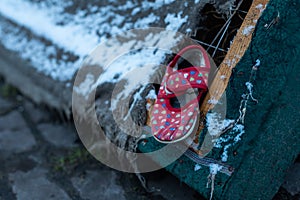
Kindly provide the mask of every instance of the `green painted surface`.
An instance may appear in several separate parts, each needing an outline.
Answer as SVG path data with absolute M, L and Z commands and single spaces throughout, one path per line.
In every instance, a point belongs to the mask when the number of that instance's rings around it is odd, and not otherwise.
M 250 47 L 240 62 L 236 67 L 227 90 L 227 118 L 234 119 L 238 117 L 238 109 L 242 94 L 247 90 L 245 84 L 249 79 L 252 67 L 256 59 L 260 59 L 261 65 L 257 74 L 253 89 L 253 95 L 259 101 L 257 105 L 251 101 L 248 105 L 245 120 L 245 132 L 241 140 L 234 146 L 228 149 L 228 164 L 234 167 L 235 171 L 231 177 L 221 173 L 216 174 L 214 199 L 272 199 L 282 183 L 287 169 L 293 162 L 300 151 L 300 127 L 299 118 L 300 106 L 299 102 L 300 98 L 300 32 L 300 0 L 271 0 L 259 21 Z M 210 193 L 210 188 L 206 188 L 207 178 L 209 170 L 206 166 L 194 172 L 195 163 L 183 156 L 174 163 L 168 166 L 167 170 L 208 198 Z M 140 151 L 152 151 L 160 145 L 152 139 L 145 145 L 140 145 Z M 207 156 L 219 160 L 223 149 L 215 149 Z M 279 22 L 267 30 L 264 25 L 270 23 L 277 15 L 279 11 L 280 15 Z

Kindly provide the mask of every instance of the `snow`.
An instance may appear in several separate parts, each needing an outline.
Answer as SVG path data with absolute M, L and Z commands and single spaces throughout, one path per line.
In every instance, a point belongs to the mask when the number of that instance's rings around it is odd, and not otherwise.
M 143 18 L 139 20 L 134 24 L 134 28 L 146 28 L 144 27 L 145 25 L 146 24 L 150 24 L 158 20 L 159 20 L 160 17 L 155 15 L 152 13 L 150 14 L 146 17 Z
M 208 102 L 208 104 L 213 104 L 214 105 L 218 104 L 219 101 L 215 99 L 209 99 Z
M 104 66 L 102 74 L 100 75 L 90 87 L 90 91 L 94 90 L 98 86 L 106 82 L 118 83 L 121 79 L 126 80 L 126 84 L 121 86 L 125 88 L 114 99 L 122 99 L 127 98 L 130 93 L 140 87 L 154 81 L 149 80 L 164 61 L 166 55 L 171 53 L 170 49 L 177 44 L 181 40 L 182 36 L 176 36 L 176 32 L 170 31 L 162 31 L 160 32 L 156 34 L 151 32 L 146 34 L 147 36 L 144 41 L 137 40 L 138 35 L 129 32 L 125 37 L 128 38 L 128 42 L 123 42 L 121 49 L 116 39 L 112 39 L 97 47 L 86 61 L 91 65 L 97 65 Z M 111 102 L 112 109 L 117 108 L 117 103 Z
M 170 14 L 170 13 L 166 16 L 165 20 L 164 20 L 167 25 L 166 28 L 168 30 L 173 30 L 177 31 L 183 24 L 187 22 L 188 16 L 182 17 L 181 14 L 182 16 L 182 11 L 177 14 Z
M 215 113 L 215 112 L 213 113 L 209 113 L 206 115 L 206 119 L 208 132 L 211 136 L 218 136 L 224 128 L 226 128 L 229 124 L 233 122 L 233 120 L 226 119 L 222 119 L 221 115 L 219 113 Z
M 95 78 L 93 74 L 87 74 L 85 79 L 84 80 L 78 87 L 74 87 L 74 89 L 77 93 L 82 95 L 87 100 L 89 96 L 90 88 L 94 82 L 95 80 Z
M 15 23 L 16 25 L 9 24 L 4 19 L 0 20 L 0 41 L 6 48 L 15 52 L 20 55 L 23 59 L 30 61 L 34 68 L 56 80 L 63 81 L 70 81 L 84 58 L 99 44 L 106 41 L 111 36 L 121 34 L 128 30 L 135 28 L 145 28 L 149 27 L 155 22 L 160 21 L 160 17 L 151 12 L 145 11 L 155 10 L 167 5 L 175 2 L 175 0 L 156 0 L 152 2 L 145 0 L 141 2 L 129 1 L 122 5 L 117 6 L 113 5 L 97 6 L 87 5 L 85 10 L 77 9 L 71 14 L 65 11 L 66 7 L 72 6 L 73 2 L 68 0 L 64 1 L 59 0 L 43 1 L 36 1 L 32 2 L 24 0 L 0 0 L 0 15 L 1 15 Z M 188 16 L 183 16 L 183 12 L 169 14 L 161 21 L 165 21 L 169 30 L 176 31 L 187 21 Z M 128 12 L 134 15 L 142 11 L 149 14 L 133 22 L 127 18 L 117 13 L 121 11 Z M 152 59 L 158 59 L 156 63 L 161 61 L 163 55 L 155 55 Z M 29 36 L 23 29 L 31 31 L 32 36 Z M 116 81 L 109 76 L 105 81 Z M 112 0 L 111 3 L 118 4 L 122 4 Z M 73 59 L 68 58 L 71 53 Z M 130 71 L 133 68 L 125 68 Z M 60 59 L 57 55 L 62 55 Z M 111 72 L 111 74 L 116 74 L 116 72 Z M 125 73 L 122 70 L 121 74 Z
M 52 41 L 58 45 L 58 46 L 67 50 L 70 50 L 78 55 L 84 55 L 88 53 L 92 49 L 93 49 L 98 42 L 97 38 L 87 34 L 83 34 L 80 26 L 73 25 L 69 25 L 61 26 L 55 24 L 54 16 L 51 16 L 51 7 L 49 10 L 45 9 L 41 9 L 37 6 L 28 2 L 21 0 L 0 0 L 0 13 L 7 18 L 11 19 L 16 23 L 24 26 L 39 36 L 46 38 Z
M 238 124 L 233 128 L 233 132 L 234 131 L 238 133 L 240 134 L 237 134 L 234 138 L 234 142 L 236 143 L 241 140 L 241 136 L 245 133 L 244 129 L 244 125 Z
M 156 70 L 160 63 L 164 60 L 165 56 L 163 53 L 159 55 L 154 53 L 153 50 L 146 50 L 148 49 L 142 51 L 135 54 L 129 54 L 121 57 L 123 58 L 111 64 L 111 68 L 116 70 L 109 70 L 104 73 L 100 78 L 104 77 L 105 80 L 100 79 L 96 84 L 99 85 L 102 83 L 106 82 L 111 79 L 109 77 L 111 71 L 115 71 L 121 74 L 117 80 L 126 78 L 127 82 L 122 91 L 115 97 L 117 100 L 124 99 L 133 91 L 138 87 L 148 84 L 151 76 Z M 118 105 L 116 100 L 115 104 L 112 103 L 111 107 L 112 107 L 113 111 Z M 151 64 L 154 60 L 158 63 Z M 121 66 L 126 66 L 127 64 L 128 68 Z
M 261 4 L 259 4 L 255 7 L 258 9 L 262 9 L 263 7 L 263 5 Z
M 220 78 L 221 80 L 225 80 L 226 78 L 226 76 L 225 75 L 221 75 Z
M 192 31 L 192 29 L 188 28 L 187 30 L 186 28 L 186 33 L 191 33 Z
M 222 163 L 223 162 L 227 162 L 228 158 L 228 149 L 230 146 L 231 145 L 226 145 L 223 150 L 223 152 L 221 156 Z
M 228 158 L 228 149 L 232 147 L 238 143 L 241 139 L 241 136 L 245 133 L 244 126 L 245 125 L 240 124 L 236 124 L 233 128 L 228 134 L 217 139 L 215 144 L 214 147 L 219 148 L 223 148 L 223 153 L 221 154 L 221 158 L 222 162 L 227 162 Z
M 144 86 L 142 87 L 141 87 L 139 91 L 135 93 L 133 97 L 133 101 L 127 114 L 124 118 L 124 120 L 127 120 L 129 118 L 133 108 L 134 108 L 134 105 L 140 100 L 142 100 L 141 93 L 145 88 L 145 86 Z M 114 101 L 114 100 L 111 102 L 116 102 L 118 101 Z
M 112 97 L 111 108 L 113 111 L 117 108 L 120 101 L 125 100 L 132 95 L 134 91 L 150 83 L 155 82 L 151 78 L 156 79 L 153 75 L 163 64 L 167 54 L 173 53 L 168 49 L 170 49 L 179 43 L 182 39 L 182 35 L 177 35 L 176 32 L 159 29 L 161 31 L 157 33 L 147 31 L 147 37 L 143 40 L 138 40 L 137 37 L 134 32 L 128 32 L 127 35 L 123 35 L 128 41 L 122 43 L 122 47 L 121 49 L 116 38 L 107 41 L 98 47 L 92 52 L 91 56 L 86 59 L 86 64 L 91 65 L 97 65 L 104 66 L 103 71 L 100 76 L 96 78 L 93 84 L 88 86 L 90 92 L 95 89 L 100 85 L 106 82 L 111 82 L 116 83 L 116 87 L 121 87 L 122 90 Z M 120 80 L 126 80 L 119 85 L 118 86 Z M 155 93 L 151 95 L 155 98 Z
M 47 45 L 42 41 L 38 38 L 32 38 L 23 32 L 22 32 L 21 28 L 12 27 L 12 25 L 4 21 L 0 17 L 0 38 L 2 45 L 20 55 L 21 58 L 25 60 L 30 60 L 32 65 L 38 72 L 42 72 L 46 75 L 50 76 L 55 79 L 61 81 L 66 81 L 71 79 L 73 75 L 80 66 L 81 60 L 70 61 L 70 53 L 64 52 L 60 52 L 61 59 L 59 60 L 56 59 L 59 55 L 59 48 L 54 45 L 52 46 Z
M 145 98 L 148 99 L 154 99 L 154 101 L 157 97 L 156 93 L 154 89 L 152 89 L 152 91 L 151 89 Z
M 114 97 L 111 103 L 111 109 L 113 110 L 117 107 L 119 100 L 125 99 L 132 94 L 133 91 L 155 80 L 150 80 L 153 75 L 164 62 L 166 54 L 170 54 L 171 53 L 170 49 L 174 46 L 181 40 L 182 36 L 176 36 L 176 33 L 171 31 L 165 31 L 161 30 L 161 32 L 155 34 L 151 32 L 147 32 L 147 36 L 144 40 L 137 40 L 138 35 L 136 35 L 132 32 L 127 33 L 127 35 L 122 35 L 129 40 L 122 43 L 122 47 L 121 49 L 116 38 L 107 41 L 94 50 L 90 57 L 87 58 L 85 62 L 89 65 L 97 65 L 104 66 L 101 75 L 94 80 L 93 84 L 89 84 L 88 87 L 90 91 L 95 90 L 100 85 L 106 82 L 112 82 L 117 84 L 116 87 L 122 87 L 122 90 Z M 122 85 L 118 85 L 120 80 L 125 80 Z
M 195 164 L 194 169 L 194 171 L 197 171 L 201 169 L 202 168 L 201 165 L 197 164 Z
M 234 57 L 233 59 L 229 59 L 225 60 L 224 64 L 225 63 L 228 67 L 231 67 L 235 65 L 236 64 L 236 60 Z
M 210 166 L 210 174 L 215 175 L 222 169 L 222 166 L 219 165 L 214 163 L 215 164 L 210 164 L 209 168 Z
M 259 67 L 261 63 L 262 62 L 258 59 L 257 58 L 255 65 L 257 67 Z
M 142 7 L 143 9 L 147 9 L 152 8 L 156 10 L 157 9 L 163 6 L 163 5 L 167 5 L 172 3 L 176 1 L 174 0 L 155 0 L 155 2 L 143 1 L 142 3 Z
M 131 13 L 133 15 L 135 15 L 141 11 L 141 8 L 139 7 L 137 7 L 133 9 Z
M 250 26 L 245 27 L 242 32 L 242 34 L 247 36 L 252 33 L 252 30 L 256 27 L 252 25 L 248 25 Z
M 260 10 L 260 13 L 262 13 L 265 9 L 267 5 L 266 3 L 265 7 L 263 4 L 259 4 L 255 7 Z
M 246 82 L 245 84 L 249 92 L 252 93 L 253 84 L 250 82 Z

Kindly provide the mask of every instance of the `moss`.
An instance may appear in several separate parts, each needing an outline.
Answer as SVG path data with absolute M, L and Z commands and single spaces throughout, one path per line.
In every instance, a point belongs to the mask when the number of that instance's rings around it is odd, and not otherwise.
M 0 92 L 1 96 L 5 97 L 6 98 L 14 97 L 18 94 L 18 90 L 16 88 L 9 84 L 5 84 L 1 86 L 0 87 Z
M 53 161 L 53 169 L 56 171 L 67 171 L 67 170 L 76 166 L 90 159 L 90 155 L 86 149 L 82 148 L 75 148 L 67 153 L 65 156 L 59 157 L 55 157 Z

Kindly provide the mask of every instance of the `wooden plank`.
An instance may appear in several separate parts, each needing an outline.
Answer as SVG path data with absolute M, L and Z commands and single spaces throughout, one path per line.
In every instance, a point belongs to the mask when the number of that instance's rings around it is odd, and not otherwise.
M 260 17 L 265 5 L 270 1 L 268 0 L 254 0 L 241 26 L 236 35 L 230 48 L 223 61 L 220 65 L 213 81 L 210 87 L 209 86 L 209 91 L 204 100 L 200 108 L 201 115 L 199 128 L 195 136 L 194 143 L 198 144 L 199 135 L 204 126 L 203 122 L 208 111 L 213 109 L 215 104 L 211 103 L 213 99 L 213 102 L 219 101 L 226 89 L 232 73 L 232 70 L 241 59 L 248 48 L 252 38 L 252 34 L 259 18 Z M 195 150 L 199 155 L 203 156 L 203 152 L 200 150 Z

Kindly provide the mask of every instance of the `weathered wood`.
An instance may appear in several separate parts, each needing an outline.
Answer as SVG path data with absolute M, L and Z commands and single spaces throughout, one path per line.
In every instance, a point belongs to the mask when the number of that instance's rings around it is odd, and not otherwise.
M 202 117 L 200 122 L 200 126 L 195 137 L 194 143 L 198 144 L 199 140 L 199 135 L 202 130 L 204 126 L 203 122 L 208 111 L 214 109 L 215 103 L 210 102 L 218 102 L 222 96 L 226 89 L 230 79 L 233 70 L 237 64 L 241 59 L 248 48 L 252 38 L 252 34 L 259 19 L 269 0 L 254 0 L 248 12 L 231 45 L 229 50 L 226 55 L 223 61 L 220 65 L 213 81 L 209 88 L 209 91 L 204 100 L 200 108 L 200 110 Z M 204 155 L 203 150 L 199 150 L 195 149 L 198 154 L 202 156 Z

